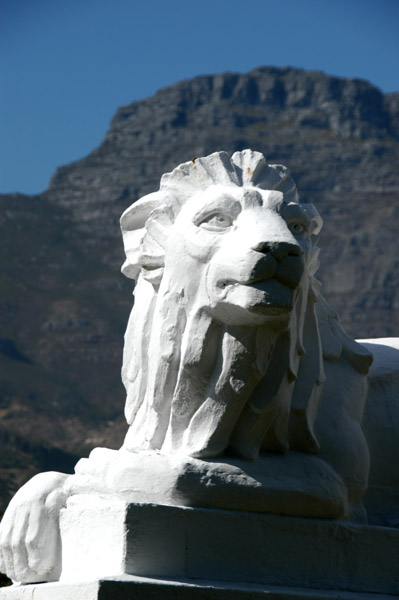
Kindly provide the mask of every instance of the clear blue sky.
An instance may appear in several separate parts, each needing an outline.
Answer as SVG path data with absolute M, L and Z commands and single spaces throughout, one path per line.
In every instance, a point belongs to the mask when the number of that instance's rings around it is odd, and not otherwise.
M 161 87 L 198 75 L 229 71 L 246 72 L 259 65 L 292 66 L 325 71 L 330 74 L 367 79 L 386 92 L 399 90 L 399 0 L 0 0 L 0 77 L 1 93 L 0 116 L 0 192 L 37 193 L 45 189 L 56 167 L 85 156 L 101 142 L 117 107 L 153 94 Z

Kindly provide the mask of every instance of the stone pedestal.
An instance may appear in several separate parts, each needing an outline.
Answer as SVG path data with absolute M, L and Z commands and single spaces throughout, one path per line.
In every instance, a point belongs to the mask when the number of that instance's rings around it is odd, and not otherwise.
M 395 529 L 357 525 L 325 519 L 304 519 L 231 511 L 130 503 L 97 496 L 84 495 L 71 498 L 61 516 L 63 566 L 60 584 L 41 584 L 1 592 L 6 599 L 44 598 L 91 598 L 163 597 L 166 592 L 159 582 L 150 586 L 154 595 L 137 596 L 127 590 L 139 584 L 128 576 L 165 578 L 186 583 L 187 597 L 193 597 L 187 582 L 211 581 L 212 595 L 208 598 L 223 598 L 222 589 L 235 590 L 238 598 L 243 583 L 255 585 L 248 598 L 256 597 L 272 587 L 276 598 L 301 598 L 298 588 L 306 589 L 309 597 L 343 598 L 342 593 L 336 597 L 334 590 L 365 594 L 399 594 L 399 531 Z M 100 589 L 113 591 L 110 596 L 100 594 Z M 52 586 L 58 586 L 57 596 L 51 596 Z M 36 590 L 34 596 L 25 596 L 32 587 Z M 108 583 L 100 582 L 109 577 Z M 150 594 L 149 587 L 144 594 Z
M 399 593 L 399 530 L 388 528 L 349 524 L 331 520 L 303 519 L 234 511 L 130 503 L 87 495 L 71 498 L 61 517 L 63 564 L 61 581 L 70 582 L 128 575 L 177 579 L 243 582 L 258 584 L 291 586 L 318 589 L 338 589 L 361 592 L 395 594 Z
M 60 583 L 37 584 L 0 590 L 0 600 L 104 600 L 185 598 L 190 599 L 256 599 L 265 597 L 269 600 L 332 599 L 384 598 L 390 594 L 399 594 L 399 531 L 391 528 L 364 526 L 324 519 L 303 519 L 234 511 L 133 503 L 92 495 L 84 495 L 71 498 L 61 516 L 63 565 Z

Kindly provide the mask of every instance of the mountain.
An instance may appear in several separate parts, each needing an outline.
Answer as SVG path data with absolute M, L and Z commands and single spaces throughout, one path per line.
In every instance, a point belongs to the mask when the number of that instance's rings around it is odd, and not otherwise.
M 3 508 L 11 493 L 33 473 L 45 469 L 71 470 L 78 456 L 86 455 L 94 445 L 120 446 L 126 427 L 123 416 L 124 392 L 120 379 L 123 334 L 132 301 L 132 284 L 119 273 L 123 255 L 118 220 L 124 209 L 141 196 L 158 188 L 160 176 L 184 161 L 222 149 L 232 153 L 247 147 L 263 152 L 270 162 L 288 165 L 303 201 L 315 203 L 325 222 L 320 242 L 323 294 L 340 315 L 346 330 L 356 338 L 399 334 L 399 264 L 397 238 L 399 203 L 398 143 L 399 131 L 399 93 L 385 94 L 366 81 L 333 77 L 321 73 L 289 68 L 260 67 L 247 74 L 230 73 L 198 77 L 161 90 L 152 97 L 119 108 L 102 144 L 85 158 L 57 169 L 46 192 L 33 197 L 16 194 L 0 196 L 1 235 L 0 240 L 1 273 L 0 294 L 0 473 L 1 487 L 0 502 Z

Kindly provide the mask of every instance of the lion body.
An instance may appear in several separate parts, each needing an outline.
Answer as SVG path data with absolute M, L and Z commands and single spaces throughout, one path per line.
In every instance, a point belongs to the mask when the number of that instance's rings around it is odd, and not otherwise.
M 344 332 L 337 317 L 322 298 L 314 275 L 318 265 L 317 237 L 322 221 L 313 206 L 298 204 L 295 186 L 284 167 L 267 165 L 262 155 L 246 150 L 229 159 L 223 152 L 182 165 L 162 179 L 160 191 L 141 200 L 122 215 L 122 222 L 127 258 L 123 272 L 137 280 L 135 305 L 125 339 L 124 380 L 127 391 L 126 416 L 130 427 L 123 447 L 134 452 L 157 450 L 161 453 L 205 459 L 230 455 L 255 460 L 260 455 L 293 451 L 317 455 L 334 469 L 346 486 L 350 505 L 358 506 L 367 488 L 370 459 L 368 445 L 361 425 L 367 396 L 367 374 L 373 356 Z

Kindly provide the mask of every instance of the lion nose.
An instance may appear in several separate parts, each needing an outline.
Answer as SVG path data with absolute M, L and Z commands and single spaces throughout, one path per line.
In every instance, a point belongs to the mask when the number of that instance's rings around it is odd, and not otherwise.
M 302 247 L 298 244 L 287 242 L 262 242 L 252 247 L 254 250 L 265 254 L 269 253 L 277 260 L 281 260 L 288 256 L 299 256 L 304 253 Z

